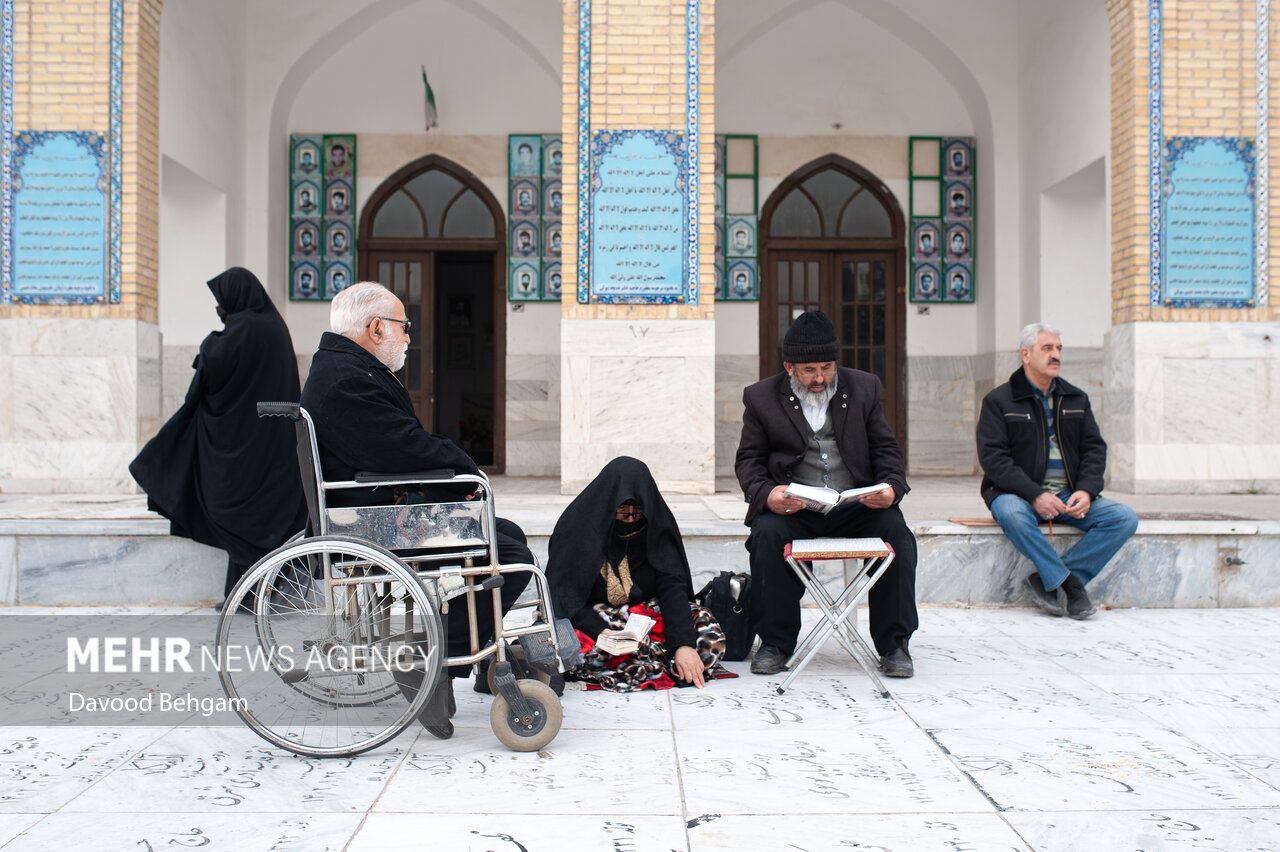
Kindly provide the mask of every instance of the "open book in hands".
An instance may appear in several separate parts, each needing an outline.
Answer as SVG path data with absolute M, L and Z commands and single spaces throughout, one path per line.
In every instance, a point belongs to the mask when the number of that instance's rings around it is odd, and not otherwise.
M 830 488 L 809 486 L 796 483 L 789 484 L 785 492 L 785 496 L 799 500 L 805 504 L 805 508 L 827 514 L 836 508 L 870 494 L 885 490 L 892 490 L 892 486 L 884 482 L 871 486 L 851 489 L 840 492 Z
M 656 620 L 638 613 L 634 613 L 629 615 L 624 627 L 620 630 L 605 629 L 601 631 L 596 640 L 596 647 L 609 654 L 615 656 L 635 653 L 654 625 Z

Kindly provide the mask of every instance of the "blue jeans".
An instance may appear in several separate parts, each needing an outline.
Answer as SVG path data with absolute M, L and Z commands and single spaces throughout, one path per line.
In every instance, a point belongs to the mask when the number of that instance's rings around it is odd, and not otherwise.
M 1040 529 L 1042 519 L 1037 516 L 1031 504 L 1017 495 L 1006 493 L 996 497 L 991 506 L 991 512 L 1015 548 L 1034 563 L 1045 589 L 1052 590 L 1060 586 L 1070 571 L 1085 585 L 1099 574 L 1113 556 L 1136 531 L 1138 520 L 1136 513 L 1126 505 L 1100 496 L 1093 500 L 1088 513 L 1079 520 L 1063 514 L 1054 519 L 1054 523 L 1069 525 L 1085 532 L 1079 541 L 1060 557 Z M 1057 496 L 1065 503 L 1070 498 L 1071 490 L 1062 490 Z

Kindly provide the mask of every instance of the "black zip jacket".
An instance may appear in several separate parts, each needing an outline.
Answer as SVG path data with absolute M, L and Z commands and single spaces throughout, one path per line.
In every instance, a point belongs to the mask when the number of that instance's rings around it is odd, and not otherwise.
M 1032 503 L 1043 491 L 1042 485 L 1048 461 L 1048 432 L 1043 408 L 1023 370 L 1019 368 L 1010 377 L 1009 381 L 993 390 L 984 398 L 976 432 L 977 454 L 984 473 L 980 491 L 988 507 L 1000 493 L 1013 493 Z M 1095 500 L 1103 490 L 1107 448 L 1093 414 L 1087 394 L 1059 377 L 1056 385 L 1055 431 L 1071 491 L 1083 490 Z

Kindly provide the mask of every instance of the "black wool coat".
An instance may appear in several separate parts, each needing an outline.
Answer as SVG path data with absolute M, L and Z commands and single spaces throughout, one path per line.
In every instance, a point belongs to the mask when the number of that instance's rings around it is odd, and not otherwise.
M 417 417 L 408 393 L 391 371 L 362 347 L 341 335 L 326 331 L 322 336 L 301 395 L 301 404 L 315 422 L 321 466 L 326 481 L 351 481 L 357 472 L 407 474 L 447 468 L 457 474 L 478 474 L 477 464 L 449 439 L 428 432 Z M 329 492 L 330 505 L 352 504 L 375 505 L 392 502 L 392 488 L 376 488 L 360 494 Z
M 1010 377 L 1009 381 L 993 390 L 984 398 L 976 432 L 978 458 L 984 473 L 980 491 L 988 507 L 1002 493 L 1013 493 L 1031 503 L 1044 491 L 1042 485 L 1048 461 L 1047 426 L 1042 403 L 1035 397 L 1034 388 L 1020 367 Z M 1107 449 L 1093 414 L 1087 393 L 1058 377 L 1055 431 L 1069 484 L 1073 491 L 1082 490 L 1095 499 L 1103 491 Z
M 766 507 L 767 496 L 777 484 L 790 484 L 794 465 L 803 459 L 809 431 L 788 375 L 783 372 L 749 386 L 743 391 L 744 421 L 734 469 L 748 506 L 745 522 L 748 526 Z M 837 389 L 828 407 L 833 416 L 836 444 L 857 488 L 885 482 L 894 487 L 896 504 L 909 490 L 902 451 L 885 418 L 881 403 L 882 384 L 876 376 L 866 372 L 842 367 L 838 369 Z

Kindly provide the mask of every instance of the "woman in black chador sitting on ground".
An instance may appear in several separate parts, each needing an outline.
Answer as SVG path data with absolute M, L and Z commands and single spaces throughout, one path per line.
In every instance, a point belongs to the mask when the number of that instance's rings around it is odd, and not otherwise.
M 547 575 L 556 616 L 571 619 L 586 660 L 572 675 L 589 686 L 618 692 L 671 688 L 678 680 L 701 688 L 708 677 L 733 676 L 718 665 L 725 648 L 724 634 L 709 612 L 693 603 L 692 577 L 678 526 L 645 463 L 630 457 L 614 458 L 562 514 L 554 529 L 549 548 Z M 613 656 L 594 646 L 602 629 L 621 629 L 631 612 L 657 619 L 650 633 L 633 654 Z

